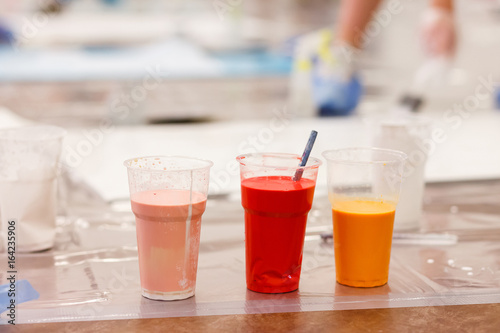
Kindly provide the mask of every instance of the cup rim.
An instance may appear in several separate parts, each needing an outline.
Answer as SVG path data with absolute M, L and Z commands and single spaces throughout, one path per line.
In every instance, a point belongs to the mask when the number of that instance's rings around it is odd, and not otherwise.
M 185 156 L 175 155 L 152 155 L 150 156 L 142 156 L 128 159 L 123 162 L 123 165 L 129 170 L 137 170 L 142 169 L 143 171 L 164 173 L 169 172 L 181 172 L 208 169 L 213 166 L 214 163 L 212 161 L 208 160 Z M 175 159 L 179 159 L 195 161 L 205 163 L 205 165 L 199 167 L 187 168 L 172 170 L 150 169 L 144 169 L 137 167 L 139 166 L 134 166 L 130 165 L 132 161 L 142 159 L 149 159 L 152 158 L 158 158 Z
M 329 162 L 341 163 L 346 164 L 354 164 L 358 165 L 363 164 L 390 164 L 404 162 L 408 159 L 408 155 L 401 151 L 391 149 L 372 147 L 350 147 L 348 148 L 331 149 L 322 152 L 322 156 Z M 386 159 L 378 161 L 374 161 L 366 160 L 358 161 L 339 158 L 334 158 L 326 156 L 330 153 L 340 152 L 343 151 L 372 151 L 385 153 L 393 156 L 397 159 Z
M 67 130 L 61 127 L 53 125 L 29 125 L 25 126 L 14 127 L 2 128 L 0 130 L 0 140 L 9 140 L 21 142 L 43 141 L 58 140 L 62 139 L 62 138 L 67 135 Z M 4 135 L 9 133 L 18 134 L 22 132 L 30 133 L 32 129 L 33 130 L 38 130 L 40 129 L 50 129 L 54 131 L 54 133 L 48 137 L 43 139 L 35 138 L 31 135 L 26 137 L 9 137 Z
M 299 169 L 307 170 L 310 169 L 315 169 L 322 165 L 323 162 L 319 159 L 315 157 L 311 156 L 308 158 L 307 166 L 301 166 L 297 165 L 292 167 L 273 165 L 264 165 L 256 163 L 252 163 L 244 162 L 243 160 L 248 157 L 265 156 L 270 155 L 268 156 L 273 156 L 285 158 L 295 158 L 300 162 L 301 156 L 297 154 L 285 153 L 261 152 L 263 153 L 253 153 L 243 154 L 236 157 L 236 160 L 243 166 L 252 166 L 266 168 L 292 169 L 294 170 Z M 313 163 L 310 166 L 309 163 Z

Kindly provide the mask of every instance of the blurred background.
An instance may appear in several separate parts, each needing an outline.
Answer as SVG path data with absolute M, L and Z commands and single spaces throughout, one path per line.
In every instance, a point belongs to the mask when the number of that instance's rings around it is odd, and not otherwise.
M 93 126 L 106 119 L 118 124 L 136 124 L 257 118 L 269 118 L 276 107 L 291 107 L 290 74 L 293 67 L 293 49 L 301 36 L 321 28 L 334 28 L 339 6 L 338 0 L 277 0 L 273 1 L 219 0 L 210 1 L 194 0 L 159 1 L 155 0 L 1 0 L 0 5 L 0 22 L 3 45 L 0 49 L 0 105 L 23 117 L 47 123 L 69 126 Z M 364 94 L 355 111 L 359 114 L 376 113 L 390 108 L 411 85 L 415 72 L 424 60 L 418 41 L 418 29 L 427 2 L 400 0 L 398 13 L 374 26 L 359 60 L 359 70 L 363 83 Z M 423 112 L 442 112 L 474 92 L 479 76 L 493 75 L 496 81 L 500 81 L 500 1 L 494 0 L 456 1 L 455 9 L 459 43 L 455 58 L 449 72 L 439 88 L 427 91 Z M 478 109 L 492 110 L 497 107 L 497 95 L 482 101 Z M 316 114 L 310 110 L 298 110 L 299 114 L 308 116 Z M 382 10 L 391 4 L 389 0 L 380 5 Z
M 359 78 L 362 94 L 346 81 L 315 85 L 310 72 L 319 64 L 317 54 L 328 60 L 337 36 L 342 0 L 0 0 L 0 128 L 36 123 L 59 125 L 67 130 L 63 148 L 59 188 L 56 250 L 93 249 L 85 259 L 79 251 L 72 259 L 49 252 L 44 264 L 37 255 L 25 265 L 25 275 L 49 294 L 26 316 L 31 322 L 61 320 L 61 304 L 100 304 L 112 300 L 114 304 L 95 317 L 120 319 L 117 308 L 129 311 L 122 299 L 142 302 L 132 309 L 148 309 L 131 287 L 114 299 L 88 276 L 94 271 L 97 279 L 110 280 L 105 273 L 126 263 L 135 267 L 135 259 L 115 260 L 113 256 L 135 257 L 135 250 L 120 250 L 124 244 L 135 246 L 134 218 L 131 212 L 126 170 L 121 161 L 138 156 L 183 155 L 212 160 L 208 209 L 203 221 L 202 252 L 218 263 L 205 262 L 199 269 L 219 284 L 215 290 L 209 283 L 199 288 L 223 295 L 222 289 L 232 291 L 218 301 L 242 300 L 242 311 L 248 311 L 248 296 L 235 294 L 230 284 L 221 283 L 220 276 L 232 280 L 225 267 L 243 270 L 243 262 L 231 253 L 221 262 L 220 251 L 243 251 L 243 211 L 240 205 L 238 155 L 258 151 L 273 151 L 301 154 L 312 128 L 320 133 L 310 156 L 320 157 L 326 149 L 372 145 L 367 118 L 399 109 L 401 98 L 417 91 L 422 102 L 419 113 L 433 120 L 436 134 L 411 152 L 427 155 L 425 182 L 486 181 L 477 184 L 459 183 L 447 187 L 439 184 L 424 193 L 423 231 L 457 233 L 466 245 L 423 255 L 422 275 L 413 286 L 407 280 L 409 270 L 400 263 L 415 263 L 417 247 L 406 247 L 395 264 L 402 277 L 390 294 L 404 301 L 397 292 L 426 293 L 440 303 L 444 298 L 434 293 L 447 296 L 460 288 L 457 300 L 464 303 L 463 292 L 480 290 L 484 297 L 498 282 L 498 255 L 490 245 L 476 240 L 494 240 L 498 235 L 500 160 L 498 145 L 500 138 L 500 0 L 454 0 L 453 21 L 457 36 L 456 51 L 450 61 L 433 62 L 422 48 L 420 35 L 430 4 L 441 0 L 383 0 L 363 35 L 363 51 L 355 52 L 356 64 L 337 61 L 324 72 L 341 79 L 354 73 Z M 320 167 L 314 203 L 308 222 L 311 232 L 330 230 L 331 222 L 325 166 Z M 326 92 L 350 107 L 343 109 L 343 116 L 322 117 L 314 100 L 314 89 L 326 87 Z M 325 295 L 323 284 L 313 285 L 323 300 Z M 316 242 L 309 242 L 310 253 L 316 254 Z M 84 317 L 65 312 L 73 320 Z M 34 187 L 32 193 L 46 193 Z M 189 315 L 196 312 L 189 304 Z M 73 265 L 83 270 L 67 269 Z

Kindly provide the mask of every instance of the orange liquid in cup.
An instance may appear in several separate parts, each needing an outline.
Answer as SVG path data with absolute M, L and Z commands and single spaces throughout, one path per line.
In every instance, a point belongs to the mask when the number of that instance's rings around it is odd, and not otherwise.
M 388 280 L 389 267 L 395 211 L 395 205 L 391 203 L 362 200 L 352 200 L 350 201 L 336 201 L 333 205 L 334 248 L 335 252 L 336 276 L 337 283 L 354 287 L 372 287 L 384 285 Z

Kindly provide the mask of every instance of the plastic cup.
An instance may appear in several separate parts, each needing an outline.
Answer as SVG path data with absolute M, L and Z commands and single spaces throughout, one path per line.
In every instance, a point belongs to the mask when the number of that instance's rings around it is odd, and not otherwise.
M 376 118 L 372 123 L 372 143 L 376 147 L 401 151 L 407 154 L 408 158 L 403 175 L 403 181 L 401 189 L 400 198 L 394 224 L 394 230 L 399 231 L 405 231 L 419 229 L 422 215 L 422 208 L 425 183 L 424 175 L 426 162 L 428 157 L 428 151 L 434 149 L 435 143 L 429 140 L 432 122 L 426 118 L 415 116 L 399 116 L 395 117 Z
M 67 132 L 63 129 L 55 126 L 30 126 L 25 127 L 0 130 L 0 214 L 3 238 L 8 235 L 10 239 L 3 239 L 3 247 L 11 252 L 15 246 L 15 251 L 22 252 L 34 252 L 48 249 L 54 246 L 56 230 L 57 196 L 57 177 L 63 138 Z
M 258 153 L 237 156 L 240 167 L 242 205 L 245 210 L 246 282 L 249 290 L 264 293 L 281 293 L 293 291 L 299 288 L 304 239 L 308 213 L 312 205 L 318 169 L 321 164 L 319 159 L 310 157 L 305 167 L 298 167 L 301 157 L 293 154 Z M 297 182 L 292 179 L 298 170 L 303 174 Z
M 403 169 L 406 155 L 401 152 L 383 149 L 369 148 L 346 148 L 348 149 L 330 150 L 323 153 L 327 161 L 328 192 L 332 208 L 336 279 L 339 284 L 355 287 L 374 287 L 386 284 L 388 280 L 394 218 L 400 190 Z
M 136 227 L 142 295 L 147 298 L 157 300 L 177 300 L 189 298 L 194 295 L 195 291 L 200 238 L 201 218 L 205 210 L 209 183 L 209 172 L 213 162 L 194 158 L 171 156 L 154 156 L 129 159 L 123 163 L 128 169 L 128 176 L 132 211 L 136 218 Z

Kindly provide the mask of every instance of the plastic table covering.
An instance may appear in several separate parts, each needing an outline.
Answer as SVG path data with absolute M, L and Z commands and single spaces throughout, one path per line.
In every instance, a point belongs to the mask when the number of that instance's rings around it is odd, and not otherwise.
M 243 210 L 237 198 L 209 198 L 207 209 L 203 218 L 196 295 L 188 300 L 166 302 L 149 300 L 141 296 L 140 290 L 134 219 L 127 202 L 117 203 L 110 207 L 86 207 L 85 211 L 93 213 L 61 221 L 56 248 L 46 252 L 17 255 L 18 279 L 28 279 L 40 295 L 40 299 L 18 305 L 16 323 L 29 323 L 192 316 L 381 308 L 490 303 L 500 303 L 500 183 L 492 181 L 431 184 L 426 187 L 425 217 L 419 235 L 445 234 L 457 236 L 458 242 L 437 242 L 432 237 L 418 241 L 402 238 L 393 244 L 389 283 L 379 288 L 353 288 L 340 285 L 335 282 L 333 245 L 320 239 L 319 233 L 331 231 L 331 211 L 326 197 L 316 198 L 309 219 L 304 251 L 302 274 L 299 291 L 283 294 L 262 294 L 248 291 L 245 286 Z M 0 282 L 6 283 L 5 269 L 0 271 Z M 0 263 L 6 263 L 6 256 L 1 255 Z M 4 324 L 6 319 L 4 311 L 1 317 Z

